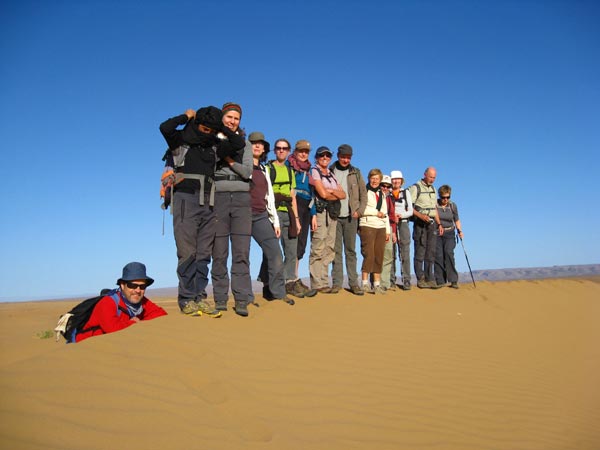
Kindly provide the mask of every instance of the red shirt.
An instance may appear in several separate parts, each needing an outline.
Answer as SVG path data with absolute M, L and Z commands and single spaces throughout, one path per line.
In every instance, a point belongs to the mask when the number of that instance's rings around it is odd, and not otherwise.
M 137 322 L 130 318 L 127 312 L 127 308 L 120 293 L 119 294 L 119 308 L 123 310 L 119 311 L 112 297 L 106 296 L 97 303 L 88 321 L 83 328 L 100 327 L 83 333 L 78 333 L 75 338 L 75 342 L 79 342 L 90 337 L 114 332 L 129 327 Z M 165 310 L 144 297 L 141 302 L 143 306 L 143 310 L 141 314 L 137 316 L 140 320 L 150 320 L 167 314 Z

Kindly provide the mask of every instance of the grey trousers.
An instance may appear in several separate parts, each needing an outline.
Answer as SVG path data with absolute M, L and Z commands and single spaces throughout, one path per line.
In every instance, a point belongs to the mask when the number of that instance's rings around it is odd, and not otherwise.
M 401 264 L 402 285 L 410 285 L 411 280 L 410 257 L 410 250 L 411 240 L 409 224 L 406 222 L 399 222 L 397 225 L 397 244 L 395 250 L 395 255 L 399 253 L 399 260 Z M 394 265 L 394 275 L 395 273 L 395 263 Z
M 204 206 L 199 205 L 198 193 L 188 193 L 176 191 L 173 200 L 173 227 L 178 259 L 177 272 L 179 281 L 178 292 L 178 303 L 181 309 L 188 301 L 206 298 L 206 288 L 208 284 L 208 276 L 215 231 L 215 214 L 212 207 L 209 207 L 207 198 Z
M 290 238 L 288 233 L 290 224 L 289 216 L 287 211 L 277 211 L 280 223 L 281 233 L 280 239 L 284 257 L 284 277 L 286 282 L 295 280 L 298 240 L 297 238 Z
M 452 231 L 446 231 L 443 236 L 437 236 L 437 247 L 435 259 L 435 270 L 434 270 L 436 282 L 438 285 L 442 285 L 448 282 L 453 283 L 458 282 L 458 274 L 456 269 L 454 253 L 456 245 L 455 233 L 453 229 Z
M 332 269 L 332 280 L 333 286 L 343 287 L 343 259 L 345 255 L 348 283 L 351 286 L 361 286 L 358 281 L 357 268 L 356 241 L 358 230 L 358 219 L 349 218 L 338 218 L 336 229 L 335 244 L 334 250 L 335 254 Z
M 434 269 L 437 240 L 436 232 L 437 226 L 435 223 L 427 224 L 418 219 L 414 222 L 413 237 L 415 250 L 414 261 L 414 266 L 415 274 L 418 280 L 434 281 Z
M 261 247 L 263 254 L 263 261 L 260 268 L 259 278 L 269 289 L 274 298 L 280 299 L 286 297 L 286 292 L 283 272 L 284 268 L 281 249 L 272 224 L 269 220 L 267 211 L 259 214 L 253 214 L 252 219 L 252 236 L 257 243 Z
M 227 264 L 229 253 L 229 243 L 231 240 L 231 289 L 236 303 L 246 304 L 251 301 L 253 297 L 249 266 L 250 243 L 252 227 L 252 218 L 249 192 L 215 192 L 215 235 L 213 249 L 213 263 L 211 273 L 215 303 L 227 303 L 230 282 Z

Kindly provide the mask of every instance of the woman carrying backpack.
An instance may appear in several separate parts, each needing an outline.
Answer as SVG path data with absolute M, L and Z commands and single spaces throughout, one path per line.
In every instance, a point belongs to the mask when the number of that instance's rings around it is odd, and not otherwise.
M 462 228 L 456 204 L 450 200 L 451 196 L 451 187 L 447 185 L 443 185 L 438 190 L 439 200 L 438 198 L 437 210 L 444 232 L 442 236 L 438 235 L 434 271 L 437 286 L 442 286 L 449 282 L 451 288 L 458 289 L 458 275 L 455 264 L 454 250 L 456 245 L 455 229 L 461 239 L 463 238 Z
M 263 252 L 263 259 L 266 263 L 261 265 L 259 280 L 263 282 L 263 297 L 267 300 L 281 299 L 290 305 L 294 305 L 295 301 L 287 297 L 284 279 L 284 264 L 278 239 L 281 233 L 280 222 L 275 206 L 275 200 L 270 178 L 262 162 L 269 150 L 269 144 L 265 139 L 264 134 L 260 132 L 254 132 L 248 137 L 252 145 L 253 161 L 253 172 L 250 187 L 252 218 L 252 236 Z
M 315 157 L 316 165 L 310 170 L 310 184 L 314 187 L 315 195 L 317 226 L 312 234 L 309 266 L 311 281 L 311 288 L 322 293 L 333 293 L 329 284 L 329 266 L 333 261 L 335 254 L 335 243 L 337 224 L 337 218 L 339 214 L 339 200 L 344 199 L 346 194 L 329 168 L 332 153 L 327 147 L 323 146 L 317 149 Z

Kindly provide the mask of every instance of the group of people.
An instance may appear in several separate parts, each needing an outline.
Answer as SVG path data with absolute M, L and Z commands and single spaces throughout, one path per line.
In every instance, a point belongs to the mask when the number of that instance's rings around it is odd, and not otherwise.
M 270 145 L 262 132 L 256 131 L 246 136 L 240 126 L 242 107 L 235 103 L 226 103 L 220 109 L 213 106 L 187 111 L 162 123 L 159 128 L 168 145 L 167 158 L 174 175 L 170 180 L 174 232 L 178 259 L 178 303 L 182 313 L 217 315 L 227 310 L 230 288 L 235 303 L 234 310 L 238 315 L 248 316 L 248 304 L 254 303 L 250 266 L 250 245 L 252 237 L 264 253 L 257 279 L 263 282 L 263 297 L 268 300 L 281 300 L 293 306 L 293 297 L 300 298 L 339 292 L 343 286 L 345 265 L 349 289 L 354 295 L 379 294 L 396 289 L 396 258 L 401 262 L 402 289 L 411 289 L 409 222 L 413 221 L 414 267 L 418 288 L 459 287 L 453 254 L 455 231 L 462 237 L 457 207 L 450 199 L 450 186 L 441 186 L 439 200 L 434 185 L 436 170 L 431 167 L 426 170 L 423 179 L 409 188 L 405 188 L 403 174 L 396 169 L 386 176 L 378 169 L 370 169 L 366 181 L 359 169 L 352 165 L 353 148 L 347 144 L 339 145 L 334 163 L 332 150 L 325 146 L 316 148 L 314 162 L 310 161 L 311 143 L 300 139 L 293 147 L 287 139 L 274 140 L 274 157 L 269 157 Z M 298 268 L 308 249 L 310 287 L 303 283 L 298 273 Z M 358 234 L 363 258 L 360 280 L 357 271 L 356 240 Z M 212 281 L 215 308 L 206 302 L 209 271 Z M 231 256 L 231 266 L 226 265 Z
M 377 168 L 369 170 L 366 182 L 360 170 L 352 164 L 353 148 L 348 144 L 339 145 L 334 163 L 332 151 L 326 145 L 316 148 L 314 162 L 310 161 L 311 144 L 306 140 L 296 141 L 294 148 L 286 138 L 274 141 L 274 157 L 269 160 L 270 145 L 262 132 L 251 132 L 247 138 L 240 126 L 242 107 L 235 103 L 226 103 L 220 108 L 212 106 L 188 110 L 163 122 L 159 128 L 168 145 L 163 192 L 172 208 L 174 236 L 177 249 L 178 305 L 183 314 L 218 317 L 227 310 L 230 287 L 235 302 L 234 311 L 241 316 L 248 316 L 248 305 L 255 303 L 250 271 L 250 246 L 252 237 L 262 250 L 263 258 L 257 277 L 263 284 L 263 299 L 296 304 L 290 296 L 299 298 L 338 293 L 343 287 L 345 266 L 349 291 L 356 295 L 383 294 L 389 290 L 411 290 L 410 246 L 411 236 L 409 224 L 413 222 L 414 268 L 418 288 L 459 287 L 454 257 L 456 236 L 463 237 L 457 206 L 451 199 L 451 188 L 447 184 L 435 189 L 436 169 L 428 166 L 421 180 L 406 188 L 403 173 L 396 169 L 386 176 Z M 145 297 L 145 289 L 153 283 L 142 263 L 132 262 L 124 267 L 118 286 L 97 303 L 89 319 L 76 336 L 75 341 L 125 328 L 138 322 L 162 316 L 167 313 Z M 310 286 L 305 285 L 299 276 L 298 266 L 308 251 Z M 360 280 L 357 271 L 356 239 L 359 235 L 362 260 Z M 214 307 L 206 301 L 209 272 L 212 280 Z M 396 261 L 400 262 L 401 280 L 396 285 Z

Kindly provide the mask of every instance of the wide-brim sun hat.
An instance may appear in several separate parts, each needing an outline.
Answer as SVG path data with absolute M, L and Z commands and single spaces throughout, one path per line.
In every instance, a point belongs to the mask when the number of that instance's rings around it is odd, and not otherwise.
M 123 267 L 121 279 L 120 277 L 117 281 L 117 284 L 119 284 L 123 281 L 129 281 L 144 280 L 147 287 L 154 283 L 154 279 L 146 275 L 146 267 L 143 263 L 137 262 L 131 262 Z

